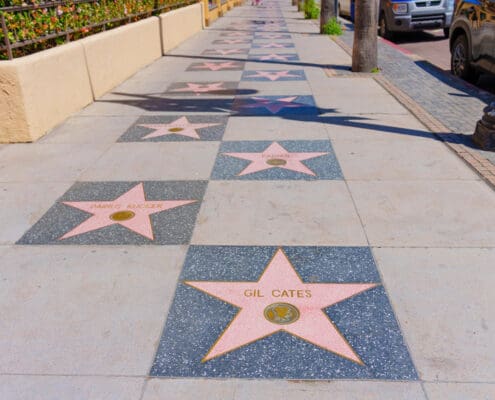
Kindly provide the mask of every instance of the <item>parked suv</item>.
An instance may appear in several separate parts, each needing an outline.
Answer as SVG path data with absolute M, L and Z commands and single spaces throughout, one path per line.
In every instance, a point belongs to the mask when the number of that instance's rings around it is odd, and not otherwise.
M 420 30 L 435 29 L 443 29 L 446 37 L 448 37 L 454 9 L 454 0 L 377 0 L 378 13 L 379 19 L 379 35 L 391 40 L 395 32 L 408 32 Z M 353 20 L 354 12 L 354 6 L 355 0 L 338 0 L 338 7 L 339 15 L 349 16 Z
M 495 75 L 495 0 L 459 0 L 456 7 L 450 35 L 451 67 L 453 74 L 467 80 L 474 81 L 476 80 L 480 71 L 488 72 Z
M 408 32 L 420 30 L 437 29 L 443 29 L 445 36 L 449 38 L 449 30 L 451 23 L 454 10 L 454 0 L 380 0 L 379 13 L 379 35 L 385 38 L 391 38 L 395 32 Z

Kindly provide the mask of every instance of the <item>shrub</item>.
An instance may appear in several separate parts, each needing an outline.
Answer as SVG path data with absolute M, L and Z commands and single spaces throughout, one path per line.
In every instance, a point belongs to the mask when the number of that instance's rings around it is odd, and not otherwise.
M 173 0 L 89 0 L 81 2 L 66 1 L 53 5 L 53 1 L 41 0 L 0 0 L 0 12 L 4 15 L 8 31 L 9 41 L 13 43 L 35 40 L 35 43 L 13 50 L 15 58 L 61 44 L 69 40 L 75 40 L 101 31 L 105 29 L 111 29 L 126 23 L 136 21 L 151 15 L 155 6 L 162 7 L 171 4 L 178 4 Z M 10 7 L 13 6 L 25 6 L 26 9 L 19 11 L 2 10 L 1 7 Z M 5 44 L 2 30 L 0 28 L 0 45 Z M 0 49 L 0 59 L 6 59 L 6 52 Z M 191 0 L 183 0 L 184 5 L 191 4 Z M 28 6 L 43 6 L 45 3 L 47 7 L 33 8 Z M 68 31 L 67 35 L 62 33 Z
M 306 0 L 304 3 L 304 8 L 305 18 L 308 19 L 316 19 L 318 18 L 320 14 L 320 10 L 319 9 L 316 5 L 314 0 Z
M 332 17 L 323 27 L 323 32 L 324 34 L 333 35 L 342 35 L 343 33 L 342 27 L 340 23 L 337 19 L 336 17 Z

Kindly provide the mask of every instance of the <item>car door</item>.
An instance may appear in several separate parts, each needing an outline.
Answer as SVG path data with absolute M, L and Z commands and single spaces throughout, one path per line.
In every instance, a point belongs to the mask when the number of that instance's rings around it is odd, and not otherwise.
M 495 59 L 495 0 L 483 0 L 482 3 L 480 13 L 480 20 L 479 43 L 479 57 L 490 58 Z

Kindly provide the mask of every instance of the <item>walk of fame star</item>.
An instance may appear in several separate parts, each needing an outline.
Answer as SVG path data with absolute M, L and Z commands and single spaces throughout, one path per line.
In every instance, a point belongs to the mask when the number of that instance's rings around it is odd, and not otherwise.
M 294 54 L 286 55 L 288 54 L 282 55 L 284 54 L 278 54 L 270 53 L 272 54 L 261 55 L 252 57 L 252 59 L 257 60 L 265 61 L 270 60 L 289 61 L 293 61 L 297 59 L 297 56 Z
M 198 96 L 203 93 L 213 92 L 227 89 L 223 86 L 223 82 L 217 82 L 219 83 L 204 84 L 186 83 L 186 87 L 179 88 L 170 90 L 173 92 L 194 92 Z
M 178 135 L 190 137 L 196 139 L 201 139 L 197 131 L 199 129 L 221 125 L 217 123 L 190 123 L 187 118 L 188 117 L 183 116 L 172 122 L 167 124 L 138 124 L 138 126 L 143 127 L 154 130 L 154 132 L 148 134 L 142 137 L 142 139 L 147 139 L 159 137 L 169 135 Z
M 155 240 L 151 224 L 150 215 L 178 207 L 196 202 L 197 200 L 146 201 L 143 184 L 139 183 L 128 191 L 112 201 L 63 201 L 62 203 L 66 205 L 86 212 L 92 214 L 92 216 L 70 231 L 63 235 L 60 239 L 61 240 L 116 224 L 118 224 L 130 230 L 151 240 Z
M 292 72 L 287 70 L 277 71 L 267 71 L 257 70 L 252 72 L 256 73 L 253 75 L 249 75 L 245 74 L 243 78 L 264 78 L 271 81 L 275 81 L 280 79 L 283 78 L 301 78 L 301 76 L 296 74 L 290 73 Z
M 292 44 L 278 43 L 264 43 L 260 44 L 256 44 L 253 48 L 289 48 L 294 46 Z
M 279 144 L 274 142 L 262 152 L 258 153 L 221 153 L 224 155 L 250 161 L 252 162 L 237 175 L 241 176 L 269 169 L 274 168 L 281 168 L 313 176 L 317 175 L 301 162 L 328 154 L 328 152 L 289 152 Z
M 250 40 L 242 39 L 221 39 L 223 40 L 219 40 L 213 41 L 213 44 L 246 44 L 250 43 Z
M 254 102 L 247 103 L 242 102 L 239 106 L 241 108 L 264 108 L 272 114 L 276 114 L 281 110 L 287 108 L 297 108 L 305 106 L 294 102 L 298 96 L 291 96 L 289 97 L 283 97 L 274 99 L 270 98 L 258 97 L 253 97 L 249 99 Z
M 257 33 L 256 36 L 256 38 L 270 39 L 279 39 L 290 38 L 290 36 L 286 34 L 270 33 Z
M 278 249 L 257 282 L 184 281 L 185 284 L 239 308 L 240 310 L 203 358 L 205 362 L 228 353 L 280 331 L 284 331 L 330 352 L 362 365 L 363 362 L 324 311 L 324 309 L 357 295 L 379 285 L 375 283 L 304 283 L 282 249 Z
M 242 64 L 235 62 L 230 61 L 228 62 L 206 62 L 199 64 L 194 65 L 189 68 L 194 70 L 203 69 L 207 69 L 213 71 L 229 70 L 236 69 L 240 69 L 242 66 Z

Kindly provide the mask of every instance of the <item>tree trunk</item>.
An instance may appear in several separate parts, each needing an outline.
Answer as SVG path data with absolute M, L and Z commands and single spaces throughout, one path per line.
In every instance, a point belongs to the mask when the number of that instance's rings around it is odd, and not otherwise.
M 354 40 L 352 58 L 352 72 L 370 72 L 377 67 L 377 0 L 355 0 Z
M 320 24 L 320 33 L 323 33 L 323 26 L 328 23 L 331 18 L 336 16 L 335 4 L 335 0 L 321 0 Z

